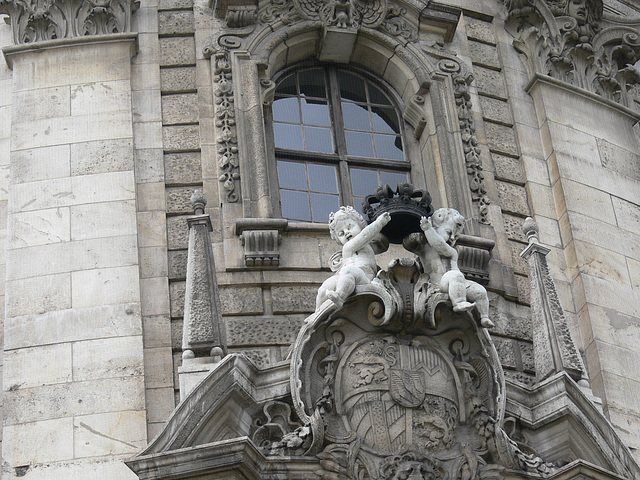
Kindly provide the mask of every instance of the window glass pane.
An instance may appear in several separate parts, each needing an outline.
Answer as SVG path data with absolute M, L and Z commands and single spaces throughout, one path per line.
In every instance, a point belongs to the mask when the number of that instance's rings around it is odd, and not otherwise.
M 277 123 L 274 122 L 274 134 L 276 147 L 303 150 L 302 133 L 301 126 L 297 125 Z
M 290 98 L 277 98 L 273 103 L 273 113 L 274 121 L 282 121 L 294 123 L 300 123 L 300 115 L 297 97 Z
M 278 84 L 276 92 L 284 94 L 297 95 L 296 80 L 296 75 L 295 73 L 288 76 Z
M 278 175 L 280 188 L 307 190 L 307 178 L 304 163 L 292 162 L 279 160 L 277 163 L 278 167 Z
M 342 71 L 338 71 L 337 74 L 340 87 L 340 94 L 342 98 L 360 102 L 367 102 L 366 96 L 364 79 L 355 75 Z
M 309 125 L 330 126 L 329 109 L 327 102 L 311 101 L 303 98 L 301 103 L 302 107 L 303 123 Z
M 378 172 L 375 170 L 367 169 L 351 168 L 350 171 L 354 197 L 355 196 L 364 196 L 374 194 L 379 185 Z
M 368 110 L 366 106 L 362 106 L 348 102 L 342 102 L 342 106 L 345 128 L 370 131 L 371 129 Z
M 283 217 L 289 219 L 305 221 L 311 221 L 311 217 L 308 193 L 281 189 L 280 191 L 280 195 Z
M 397 115 L 395 109 L 386 107 L 381 107 L 371 106 L 372 114 L 373 131 L 380 133 L 394 133 L 398 134 L 400 133 Z
M 345 131 L 345 135 L 347 144 L 347 151 L 349 155 L 363 156 L 368 157 L 374 157 L 374 154 L 371 134 L 362 132 L 349 131 Z
M 377 158 L 393 159 L 398 160 L 403 160 L 404 158 L 401 139 L 400 136 L 376 134 L 375 138 L 377 154 Z
M 338 194 L 332 195 L 315 193 L 311 193 L 312 213 L 313 213 L 312 218 L 314 222 L 327 222 L 329 218 L 329 214 L 339 209 L 340 205 Z
M 380 89 L 368 82 L 367 83 L 369 90 L 369 97 L 371 103 L 387 105 L 392 105 L 392 104 L 386 94 L 383 93 Z
M 331 130 L 328 128 L 312 127 L 308 127 L 304 127 L 306 150 L 309 151 L 331 153 L 333 152 L 333 145 L 331 135 Z
M 380 171 L 380 184 L 387 184 L 394 189 L 396 188 L 397 184 L 407 182 L 409 181 L 407 172 L 400 172 Z
M 338 190 L 336 172 L 335 166 L 331 165 L 309 164 L 307 165 L 309 176 L 310 191 L 332 193 L 337 194 Z
M 326 98 L 324 70 L 317 68 L 313 69 L 305 70 L 299 73 L 300 89 L 300 94 L 303 96 L 309 96 L 322 98 Z

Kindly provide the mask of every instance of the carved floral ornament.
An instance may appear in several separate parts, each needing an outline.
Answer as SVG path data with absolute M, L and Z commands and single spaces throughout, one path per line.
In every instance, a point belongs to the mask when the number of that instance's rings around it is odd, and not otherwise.
M 25 44 L 47 40 L 64 39 L 93 35 L 99 35 L 131 32 L 131 15 L 139 6 L 138 0 L 0 0 L 0 13 L 4 13 L 9 15 L 11 22 L 15 44 Z
M 595 93 L 630 108 L 637 109 L 636 102 L 640 102 L 640 72 L 636 66 L 640 58 L 640 24 L 624 24 L 603 17 L 603 6 L 601 0 L 504 0 L 510 12 L 506 24 L 507 29 L 514 37 L 514 47 L 527 57 L 531 74 L 537 73 L 549 76 Z

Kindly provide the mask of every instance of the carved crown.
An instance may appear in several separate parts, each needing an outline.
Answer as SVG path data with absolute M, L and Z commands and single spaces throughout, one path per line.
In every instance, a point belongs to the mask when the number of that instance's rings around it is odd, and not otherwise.
M 431 201 L 431 197 L 427 190 L 416 190 L 411 183 L 399 183 L 395 191 L 388 185 L 382 185 L 378 187 L 374 195 L 367 196 L 363 202 L 363 212 L 369 224 L 374 221 L 381 215 L 388 212 L 391 216 L 391 221 L 382 229 L 382 233 L 386 236 L 390 243 L 401 244 L 403 239 L 411 233 L 420 232 L 420 219 L 424 216 L 431 216 L 434 211 Z

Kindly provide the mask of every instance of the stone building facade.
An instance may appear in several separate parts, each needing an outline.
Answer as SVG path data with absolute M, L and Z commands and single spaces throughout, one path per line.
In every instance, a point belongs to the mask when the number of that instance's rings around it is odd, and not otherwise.
M 326 212 L 342 204 L 358 205 L 380 182 L 407 181 L 430 194 L 434 208 L 454 207 L 468 220 L 458 243 L 462 271 L 488 289 L 493 327 L 478 348 L 494 345 L 505 389 L 500 428 L 529 453 L 566 469 L 522 473 L 513 464 L 503 478 L 640 478 L 640 348 L 640 8 L 629 0 L 479 0 L 210 0 L 72 0 L 34 1 L 0 0 L 7 23 L 0 28 L 5 64 L 0 67 L 0 210 L 2 214 L 3 324 L 2 479 L 103 478 L 256 478 L 269 469 L 274 478 L 314 478 L 317 458 L 300 456 L 290 471 L 241 438 L 257 434 L 252 419 L 270 403 L 295 412 L 289 360 L 301 351 L 292 347 L 307 317 L 317 315 L 316 290 L 328 276 L 336 245 L 329 235 Z M 553 338 L 570 338 L 580 354 L 567 363 Z M 394 243 L 376 261 L 384 270 L 393 258 L 412 256 Z M 530 215 L 540 230 L 528 239 L 521 227 Z M 551 275 L 531 273 L 541 251 Z M 165 471 L 163 463 L 193 466 L 193 470 Z M 210 400 L 226 384 L 224 404 Z M 358 123 L 361 112 L 369 112 L 366 127 Z

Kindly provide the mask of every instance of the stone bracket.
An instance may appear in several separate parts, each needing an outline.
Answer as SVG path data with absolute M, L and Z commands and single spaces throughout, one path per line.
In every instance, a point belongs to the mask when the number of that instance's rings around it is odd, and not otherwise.
M 244 252 L 245 264 L 250 267 L 273 266 L 278 266 L 280 257 L 279 248 L 281 241 L 281 236 L 277 230 L 244 230 L 241 235 L 241 241 L 244 247 Z
M 493 240 L 467 235 L 460 235 L 456 245 L 459 256 L 458 261 L 459 267 L 467 279 L 472 280 L 485 285 L 489 284 L 489 264 L 491 252 L 495 245 Z
M 461 9 L 435 2 L 429 2 L 420 14 L 420 32 L 433 33 L 442 35 L 444 42 L 449 42 L 453 39 L 461 13 Z
M 251 12 L 257 12 L 258 5 L 256 0 L 210 0 L 210 6 L 214 11 L 215 16 L 218 18 L 226 18 L 232 12 L 246 11 Z M 236 14 L 232 14 L 233 17 Z

